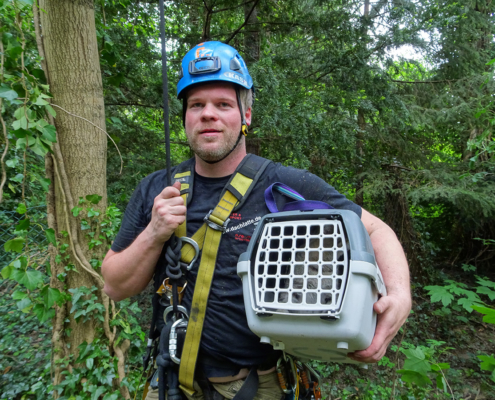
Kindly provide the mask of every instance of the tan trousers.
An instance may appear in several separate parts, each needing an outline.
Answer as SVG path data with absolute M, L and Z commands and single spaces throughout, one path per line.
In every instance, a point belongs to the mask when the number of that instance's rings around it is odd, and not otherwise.
M 282 400 L 283 393 L 278 382 L 276 371 L 265 375 L 259 376 L 259 385 L 257 393 L 253 400 Z M 240 389 L 244 382 L 244 379 L 234 381 L 225 383 L 212 383 L 214 389 L 227 399 L 233 399 L 236 394 Z M 191 396 L 186 393 L 186 397 L 190 400 L 204 400 L 203 394 L 199 386 L 195 382 L 194 386 L 196 393 Z M 145 400 L 158 400 L 158 390 L 149 390 Z

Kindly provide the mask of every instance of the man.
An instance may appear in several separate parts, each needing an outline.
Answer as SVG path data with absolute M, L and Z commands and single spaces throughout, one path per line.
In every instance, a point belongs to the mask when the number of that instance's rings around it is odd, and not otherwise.
M 162 249 L 179 225 L 187 221 L 187 232 L 190 237 L 202 224 L 205 217 L 218 203 L 221 192 L 246 155 L 245 139 L 243 133 L 251 122 L 252 91 L 253 83 L 244 62 L 235 49 L 219 42 L 207 42 L 198 45 L 186 54 L 182 63 L 182 76 L 178 84 L 178 97 L 183 99 L 185 131 L 190 145 L 195 154 L 193 198 L 187 209 L 180 194 L 180 182 L 165 188 L 166 171 L 158 171 L 144 179 L 133 194 L 127 209 L 120 232 L 104 260 L 102 270 L 105 280 L 105 292 L 116 301 L 139 293 L 145 288 L 157 270 L 163 270 Z M 274 365 L 263 365 L 264 360 L 274 351 L 270 345 L 264 344 L 249 330 L 245 317 L 241 283 L 236 273 L 237 258 L 247 247 L 246 239 L 253 233 L 256 220 L 269 212 L 264 202 L 263 192 L 272 183 L 281 182 L 291 187 L 308 199 L 324 201 L 337 208 L 353 210 L 360 217 L 370 235 L 377 260 L 384 278 L 388 294 L 375 303 L 374 309 L 379 316 L 375 336 L 371 345 L 367 349 L 349 354 L 354 360 L 367 363 L 376 362 L 382 358 L 390 342 L 409 314 L 411 302 L 407 261 L 394 232 L 382 221 L 344 197 L 319 178 L 307 172 L 271 163 L 266 168 L 247 199 L 232 215 L 231 228 L 222 235 L 204 323 L 198 365 L 217 391 L 227 398 L 233 398 L 248 373 L 248 367 L 258 366 L 260 381 L 256 399 L 280 399 L 282 394 L 274 372 Z M 187 275 L 188 282 L 183 302 L 186 308 L 190 309 L 198 268 L 197 263 Z M 201 390 L 195 386 L 197 393 L 187 398 L 201 398 Z

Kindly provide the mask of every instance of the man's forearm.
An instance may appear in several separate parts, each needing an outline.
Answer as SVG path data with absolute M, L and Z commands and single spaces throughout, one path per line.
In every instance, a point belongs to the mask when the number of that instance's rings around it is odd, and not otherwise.
M 163 243 L 159 242 L 149 233 L 148 228 L 143 231 L 129 247 L 121 252 L 117 253 L 110 250 L 103 261 L 102 272 L 105 281 L 105 285 L 104 289 L 108 296 L 114 300 L 118 301 L 140 293 L 147 286 L 153 275 L 156 263 L 161 253 L 163 247 Z
M 363 210 L 363 222 L 368 230 L 375 253 L 376 260 L 384 279 L 388 294 L 401 297 L 410 304 L 411 299 L 410 290 L 409 270 L 407 260 L 401 245 L 392 229 L 382 221 L 365 210 Z

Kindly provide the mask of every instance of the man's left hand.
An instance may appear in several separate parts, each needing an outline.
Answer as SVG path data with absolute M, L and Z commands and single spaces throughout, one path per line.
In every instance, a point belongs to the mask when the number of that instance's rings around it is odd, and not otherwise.
M 380 298 L 374 305 L 374 311 L 378 314 L 375 335 L 371 344 L 367 349 L 347 354 L 353 360 L 364 363 L 376 363 L 385 355 L 388 345 L 395 336 L 400 328 L 408 317 L 410 310 L 410 297 L 399 296 L 391 294 Z

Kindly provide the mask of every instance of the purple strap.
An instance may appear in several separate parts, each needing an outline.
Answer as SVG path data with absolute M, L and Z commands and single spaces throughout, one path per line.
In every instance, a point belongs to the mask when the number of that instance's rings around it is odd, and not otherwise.
M 268 187 L 265 191 L 265 201 L 268 208 L 271 213 L 275 213 L 279 212 L 275 199 L 274 193 L 274 189 L 285 196 L 297 200 L 285 204 L 282 211 L 309 211 L 317 209 L 332 209 L 335 208 L 324 202 L 312 200 L 306 200 L 297 192 L 288 186 L 279 182 L 276 182 Z

